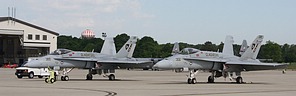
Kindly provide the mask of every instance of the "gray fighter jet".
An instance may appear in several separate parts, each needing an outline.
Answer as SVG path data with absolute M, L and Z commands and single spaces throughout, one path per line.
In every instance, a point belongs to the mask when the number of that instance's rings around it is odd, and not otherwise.
M 214 83 L 214 79 L 220 77 L 228 77 L 232 80 L 233 72 L 237 76 L 236 81 L 238 83 L 243 83 L 243 80 L 241 76 L 241 72 L 244 71 L 268 70 L 285 68 L 287 65 L 283 64 L 271 63 L 263 63 L 261 62 L 257 59 L 256 58 L 260 49 L 262 41 L 263 41 L 263 35 L 259 35 L 246 50 L 242 55 L 241 57 L 235 56 L 234 57 L 233 50 L 233 37 L 231 36 L 227 36 L 225 40 L 224 47 L 222 53 L 216 52 L 205 51 L 201 51 L 197 49 L 184 50 L 184 49 L 180 52 L 184 54 L 179 54 L 166 58 L 163 60 L 155 64 L 153 67 L 159 69 L 179 69 L 188 70 L 189 72 L 188 78 L 187 81 L 188 84 L 194 84 L 197 82 L 195 76 L 198 72 L 198 70 L 207 70 L 211 72 L 211 74 L 208 78 L 208 83 Z
M 104 46 L 102 50 L 107 50 L 103 52 L 99 53 L 91 52 L 85 52 L 73 51 L 65 49 L 60 50 L 62 49 L 57 50 L 53 53 L 46 56 L 42 57 L 37 60 L 31 61 L 26 64 L 26 66 L 36 68 L 45 68 L 50 67 L 55 69 L 56 70 L 63 70 L 61 78 L 62 81 L 68 81 L 69 79 L 68 73 L 73 69 L 76 68 L 89 69 L 89 73 L 85 76 L 87 80 L 92 80 L 93 76 L 91 75 L 97 74 L 102 75 L 105 77 L 109 77 L 109 80 L 115 80 L 115 69 L 122 68 L 131 68 L 129 67 L 135 68 L 137 67 L 142 68 L 147 65 L 154 64 L 150 61 L 140 61 L 132 57 L 136 44 L 137 40 L 137 37 L 133 36 L 123 45 L 123 46 L 117 53 L 116 55 L 113 54 L 115 47 L 114 49 L 107 47 Z M 112 46 L 114 45 L 114 41 L 110 39 L 109 41 L 105 41 L 104 44 L 107 43 Z M 108 50 L 109 49 L 113 49 L 112 50 Z
M 61 75 L 61 80 L 65 81 L 69 80 L 69 76 L 68 78 L 67 73 L 68 73 L 74 69 L 72 68 L 63 68 L 61 69 L 59 65 L 70 65 L 66 62 L 61 62 L 55 59 L 58 58 L 62 58 L 62 54 L 67 54 L 65 53 L 73 52 L 72 50 L 66 49 L 58 49 L 45 56 L 30 60 L 30 61 L 23 65 L 24 66 L 30 67 L 45 68 L 52 66 L 54 67 L 52 68 L 56 71 L 55 74 L 56 75 L 60 74 L 58 72 L 58 71 L 62 71 Z M 104 43 L 101 50 L 100 54 L 105 55 L 115 55 L 116 53 L 115 46 L 113 38 L 104 37 Z M 86 53 L 94 53 L 92 52 L 83 52 Z M 76 52 L 78 52 L 77 50 Z

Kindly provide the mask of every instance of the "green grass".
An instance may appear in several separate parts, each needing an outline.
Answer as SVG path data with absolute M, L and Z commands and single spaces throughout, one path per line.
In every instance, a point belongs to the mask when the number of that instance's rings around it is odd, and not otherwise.
M 287 69 L 296 69 L 296 62 L 292 63 L 289 64 Z

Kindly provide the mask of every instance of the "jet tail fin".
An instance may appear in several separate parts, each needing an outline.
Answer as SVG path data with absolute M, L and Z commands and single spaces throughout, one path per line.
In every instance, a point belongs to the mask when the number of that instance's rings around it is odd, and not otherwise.
M 245 52 L 248 47 L 247 42 L 246 40 L 243 40 L 240 50 L 239 54 L 242 56 L 244 52 Z
M 111 38 L 106 37 L 105 39 L 100 53 L 110 55 L 115 55 L 116 54 L 115 43 L 114 45 L 114 40 L 111 36 Z
M 136 46 L 137 38 L 136 36 L 131 36 L 129 40 L 123 45 L 121 49 L 117 52 L 116 57 L 122 58 L 127 57 L 131 58 L 134 52 Z
M 222 53 L 222 54 L 227 55 L 234 55 L 233 49 L 233 45 L 234 41 L 232 36 L 228 35 L 229 36 L 226 36 L 223 48 Z
M 261 47 L 261 44 L 263 40 L 264 36 L 262 35 L 258 35 L 254 41 L 252 43 L 246 50 L 242 56 L 240 58 L 241 60 L 252 59 L 256 59 L 258 54 Z
M 179 53 L 180 51 L 179 47 L 179 43 L 177 42 L 175 42 L 173 47 L 172 52 L 171 54 L 174 55 Z

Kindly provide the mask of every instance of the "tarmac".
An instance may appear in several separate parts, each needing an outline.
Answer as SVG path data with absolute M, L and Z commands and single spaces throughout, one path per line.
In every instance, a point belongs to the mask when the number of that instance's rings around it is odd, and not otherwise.
M 244 72 L 242 74 L 243 79 L 245 83 L 241 84 L 236 84 L 235 81 L 231 81 L 227 78 L 218 78 L 214 81 L 217 83 L 207 83 L 207 77 L 211 74 L 206 72 L 201 72 L 197 74 L 198 84 L 187 84 L 187 79 L 186 75 L 189 73 L 176 73 L 170 70 L 164 71 L 154 71 L 132 70 L 116 70 L 116 80 L 110 82 L 108 79 L 98 75 L 94 75 L 93 81 L 85 80 L 88 70 L 76 69 L 69 73 L 70 81 L 60 81 L 60 79 L 56 82 L 52 84 L 48 84 L 44 82 L 44 78 L 37 78 L 29 79 L 25 76 L 23 79 L 19 79 L 14 75 L 15 69 L 8 69 L 0 68 L 0 96 L 282 96 L 294 96 L 296 93 L 296 71 L 288 71 L 284 75 L 281 70 L 262 71 Z

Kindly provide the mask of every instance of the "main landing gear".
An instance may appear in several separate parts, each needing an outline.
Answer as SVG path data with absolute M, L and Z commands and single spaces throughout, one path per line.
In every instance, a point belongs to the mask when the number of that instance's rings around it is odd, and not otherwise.
M 187 81 L 188 84 L 195 84 L 197 81 L 195 77 L 195 75 L 199 72 L 196 70 L 191 70 L 190 69 L 189 74 Z
M 208 76 L 208 82 L 206 83 L 215 83 L 215 77 L 221 77 L 222 75 L 222 73 L 217 71 L 212 71 L 210 76 Z
M 208 82 L 206 83 L 215 83 L 215 77 L 219 77 L 224 76 L 225 79 L 227 76 L 228 76 L 231 81 L 233 79 L 232 75 L 233 77 L 233 72 L 224 73 L 219 71 L 212 71 L 211 75 L 208 77 Z M 195 75 L 199 72 L 196 70 L 190 70 L 189 73 L 187 81 L 188 84 L 193 84 L 197 83 L 197 81 L 195 77 Z M 235 72 L 235 73 L 237 77 L 236 80 L 235 78 L 237 84 L 242 84 L 243 82 L 244 84 L 243 79 L 241 76 L 241 72 Z
M 93 77 L 92 74 L 87 74 L 86 76 L 86 80 L 92 80 Z
M 105 70 L 99 69 L 94 70 L 96 69 L 89 69 L 89 72 L 86 76 L 86 80 L 92 80 L 93 78 L 93 74 L 98 74 L 103 76 L 104 77 L 108 77 L 110 81 L 116 80 L 115 79 L 115 75 L 113 74 L 105 75 L 108 73 L 115 73 L 114 68 L 113 70 L 111 69 L 103 69 Z
M 237 78 L 236 79 L 236 83 L 238 84 L 242 84 L 243 82 L 244 84 L 243 79 L 241 76 L 241 72 L 236 72 Z
M 114 79 L 115 81 L 115 75 L 113 74 L 109 74 L 111 75 L 108 75 L 109 80 L 113 81 Z
M 92 74 L 96 74 L 97 73 L 96 70 L 92 69 L 89 69 L 89 72 L 86 76 L 86 80 L 92 80 L 93 78 Z
M 108 77 L 110 81 L 116 80 L 115 79 L 115 75 L 113 74 L 109 74 L 111 75 L 105 75 L 102 77 Z M 86 80 L 92 80 L 93 78 L 92 74 L 87 74 L 86 76 Z
M 208 78 L 208 82 L 206 83 L 214 83 L 214 76 L 209 76 Z
M 240 84 L 243 83 L 243 80 L 241 76 L 238 76 L 236 79 L 236 83 Z
M 232 82 L 233 78 L 233 72 L 222 72 L 222 75 L 221 72 L 215 71 L 214 70 L 208 78 L 208 82 L 206 83 L 216 83 L 214 82 L 215 78 L 215 77 L 219 77 L 223 76 L 224 78 L 229 77 L 229 78 Z M 239 84 L 244 83 L 242 77 L 241 78 L 241 73 L 240 72 L 236 72 L 237 78 L 236 79 L 236 83 Z

